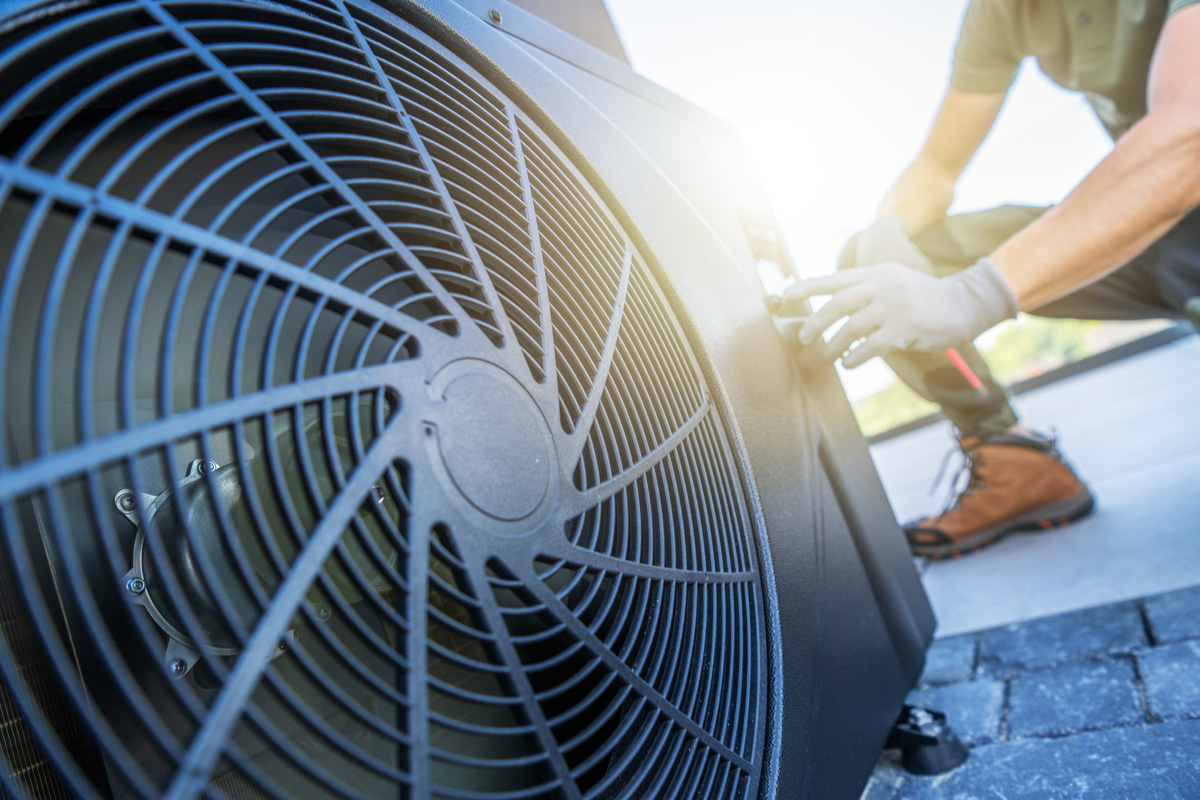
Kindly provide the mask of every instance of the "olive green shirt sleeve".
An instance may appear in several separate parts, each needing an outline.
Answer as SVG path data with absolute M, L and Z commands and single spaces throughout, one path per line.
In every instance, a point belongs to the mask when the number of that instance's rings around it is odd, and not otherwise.
M 1018 20 L 1015 7 L 1019 4 L 1000 0 L 972 0 L 968 6 L 954 54 L 950 86 L 961 91 L 976 93 L 994 93 L 1006 91 L 1014 79 L 1021 60 L 1026 54 L 1020 51 L 1017 41 Z
M 1200 1 L 1200 0 L 1170 0 L 1167 13 L 1169 15 L 1183 8 L 1194 4 Z

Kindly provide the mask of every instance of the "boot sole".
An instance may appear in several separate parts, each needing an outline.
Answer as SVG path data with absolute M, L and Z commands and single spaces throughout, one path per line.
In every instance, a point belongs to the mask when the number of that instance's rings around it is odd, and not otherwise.
M 1064 526 L 1089 514 L 1094 509 L 1094 499 L 1085 486 L 1080 492 L 1067 499 L 1026 511 L 983 529 L 970 537 L 947 544 L 925 545 L 917 543 L 910 543 L 912 551 L 915 555 L 927 557 L 936 560 L 955 558 L 990 547 L 1009 534 L 1028 531 L 1047 531 Z

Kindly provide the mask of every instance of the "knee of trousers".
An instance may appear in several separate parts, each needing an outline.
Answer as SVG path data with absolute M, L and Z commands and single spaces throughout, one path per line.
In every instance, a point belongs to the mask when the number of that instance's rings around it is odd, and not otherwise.
M 1200 296 L 1200 242 L 1196 242 L 1190 247 L 1179 247 L 1171 248 L 1160 258 L 1153 275 L 1154 284 L 1165 305 L 1175 312 L 1182 312 L 1189 300 Z

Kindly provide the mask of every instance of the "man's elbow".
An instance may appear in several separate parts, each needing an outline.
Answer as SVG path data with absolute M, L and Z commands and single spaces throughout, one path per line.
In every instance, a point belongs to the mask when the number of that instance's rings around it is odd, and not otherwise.
M 1200 96 L 1190 101 L 1182 100 L 1158 107 L 1151 113 L 1150 118 L 1156 119 L 1163 128 L 1170 131 L 1180 142 L 1187 143 L 1193 146 L 1200 146 Z
M 1178 194 L 1177 201 L 1184 213 L 1200 205 L 1200 101 L 1194 102 L 1177 102 L 1157 108 L 1143 120 L 1143 125 L 1151 129 L 1152 139 L 1157 145 L 1155 158 L 1159 160 L 1158 168 L 1168 170 L 1172 173 Z

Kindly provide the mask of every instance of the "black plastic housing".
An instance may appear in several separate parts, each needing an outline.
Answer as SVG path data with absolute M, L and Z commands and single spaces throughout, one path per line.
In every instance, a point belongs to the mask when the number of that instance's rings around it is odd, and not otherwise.
M 770 206 L 735 132 L 736 120 L 723 121 L 636 74 L 631 67 L 508 2 L 460 0 L 466 10 L 516 43 L 586 100 L 549 88 L 543 71 L 514 55 L 503 56 L 481 32 L 466 35 L 521 83 L 580 152 L 655 253 L 723 387 L 739 431 L 770 543 L 780 619 L 781 684 L 775 793 L 776 797 L 857 798 L 921 669 L 936 624 L 912 560 L 834 369 L 806 358 L 766 314 L 756 263 L 762 258 L 795 275 Z M 502 24 L 490 23 L 489 10 L 500 9 Z M 599 125 L 593 107 L 609 122 Z
M 834 370 L 808 361 L 765 310 L 759 268 L 793 271 L 773 217 L 730 127 L 632 73 L 606 28 L 597 49 L 513 4 L 470 0 L 139 0 L 10 4 L 0 9 L 0 355 L 6 428 L 0 454 L 0 712 L 13 729 L 0 789 L 42 797 L 235 796 L 682 797 L 855 798 L 921 668 L 934 619 Z

